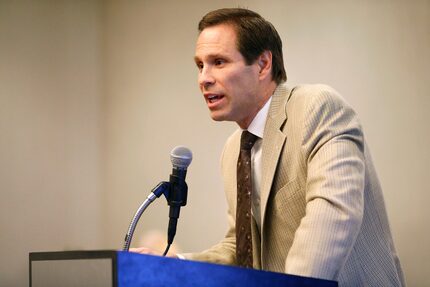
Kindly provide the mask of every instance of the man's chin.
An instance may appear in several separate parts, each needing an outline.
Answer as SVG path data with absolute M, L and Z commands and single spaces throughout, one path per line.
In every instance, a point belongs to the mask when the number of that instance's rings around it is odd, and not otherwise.
M 218 122 L 226 121 L 230 121 L 229 120 L 225 115 L 221 115 L 216 113 L 211 112 L 210 115 L 211 119 Z

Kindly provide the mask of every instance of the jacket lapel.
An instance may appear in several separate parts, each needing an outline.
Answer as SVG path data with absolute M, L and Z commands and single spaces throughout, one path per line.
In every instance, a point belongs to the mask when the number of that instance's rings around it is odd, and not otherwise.
M 268 200 L 279 157 L 286 139 L 286 135 L 281 130 L 287 119 L 285 107 L 286 101 L 288 100 L 290 91 L 285 84 L 278 85 L 278 86 L 273 95 L 271 104 L 266 122 L 263 136 L 262 151 L 262 176 L 260 200 L 261 208 L 261 231 L 264 230 L 265 213 Z M 260 233 L 263 241 L 264 232 Z

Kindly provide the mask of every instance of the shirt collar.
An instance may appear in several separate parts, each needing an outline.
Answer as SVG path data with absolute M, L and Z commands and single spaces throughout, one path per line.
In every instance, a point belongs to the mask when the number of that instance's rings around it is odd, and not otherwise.
M 267 101 L 263 107 L 259 111 L 252 121 L 247 130 L 251 133 L 259 137 L 259 138 L 263 138 L 264 131 L 265 125 L 267 118 L 271 101 L 272 101 L 272 95 Z

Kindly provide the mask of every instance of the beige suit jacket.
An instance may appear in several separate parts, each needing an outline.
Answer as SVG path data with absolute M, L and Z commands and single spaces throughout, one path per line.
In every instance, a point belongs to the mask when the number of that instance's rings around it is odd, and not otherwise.
M 322 85 L 310 85 L 298 86 L 291 90 L 284 85 L 279 85 L 274 94 L 265 127 L 262 148 L 261 215 L 261 230 L 253 224 L 253 246 L 254 268 L 339 281 L 339 286 L 404 286 L 404 279 L 391 235 L 381 189 L 356 114 L 332 88 Z M 227 141 L 222 156 L 221 163 L 228 208 L 229 229 L 225 237 L 220 243 L 201 253 L 185 254 L 188 259 L 235 265 L 236 165 L 239 153 L 240 133 L 239 129 Z

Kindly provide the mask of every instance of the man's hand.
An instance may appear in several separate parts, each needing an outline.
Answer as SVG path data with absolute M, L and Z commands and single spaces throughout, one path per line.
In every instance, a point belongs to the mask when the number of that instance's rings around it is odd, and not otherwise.
M 130 248 L 129 251 L 132 252 L 137 253 L 150 255 L 161 256 L 163 255 L 163 253 L 153 249 L 144 247 L 139 247 L 137 248 Z M 167 255 L 167 257 L 176 258 L 180 258 L 174 253 L 168 252 Z

